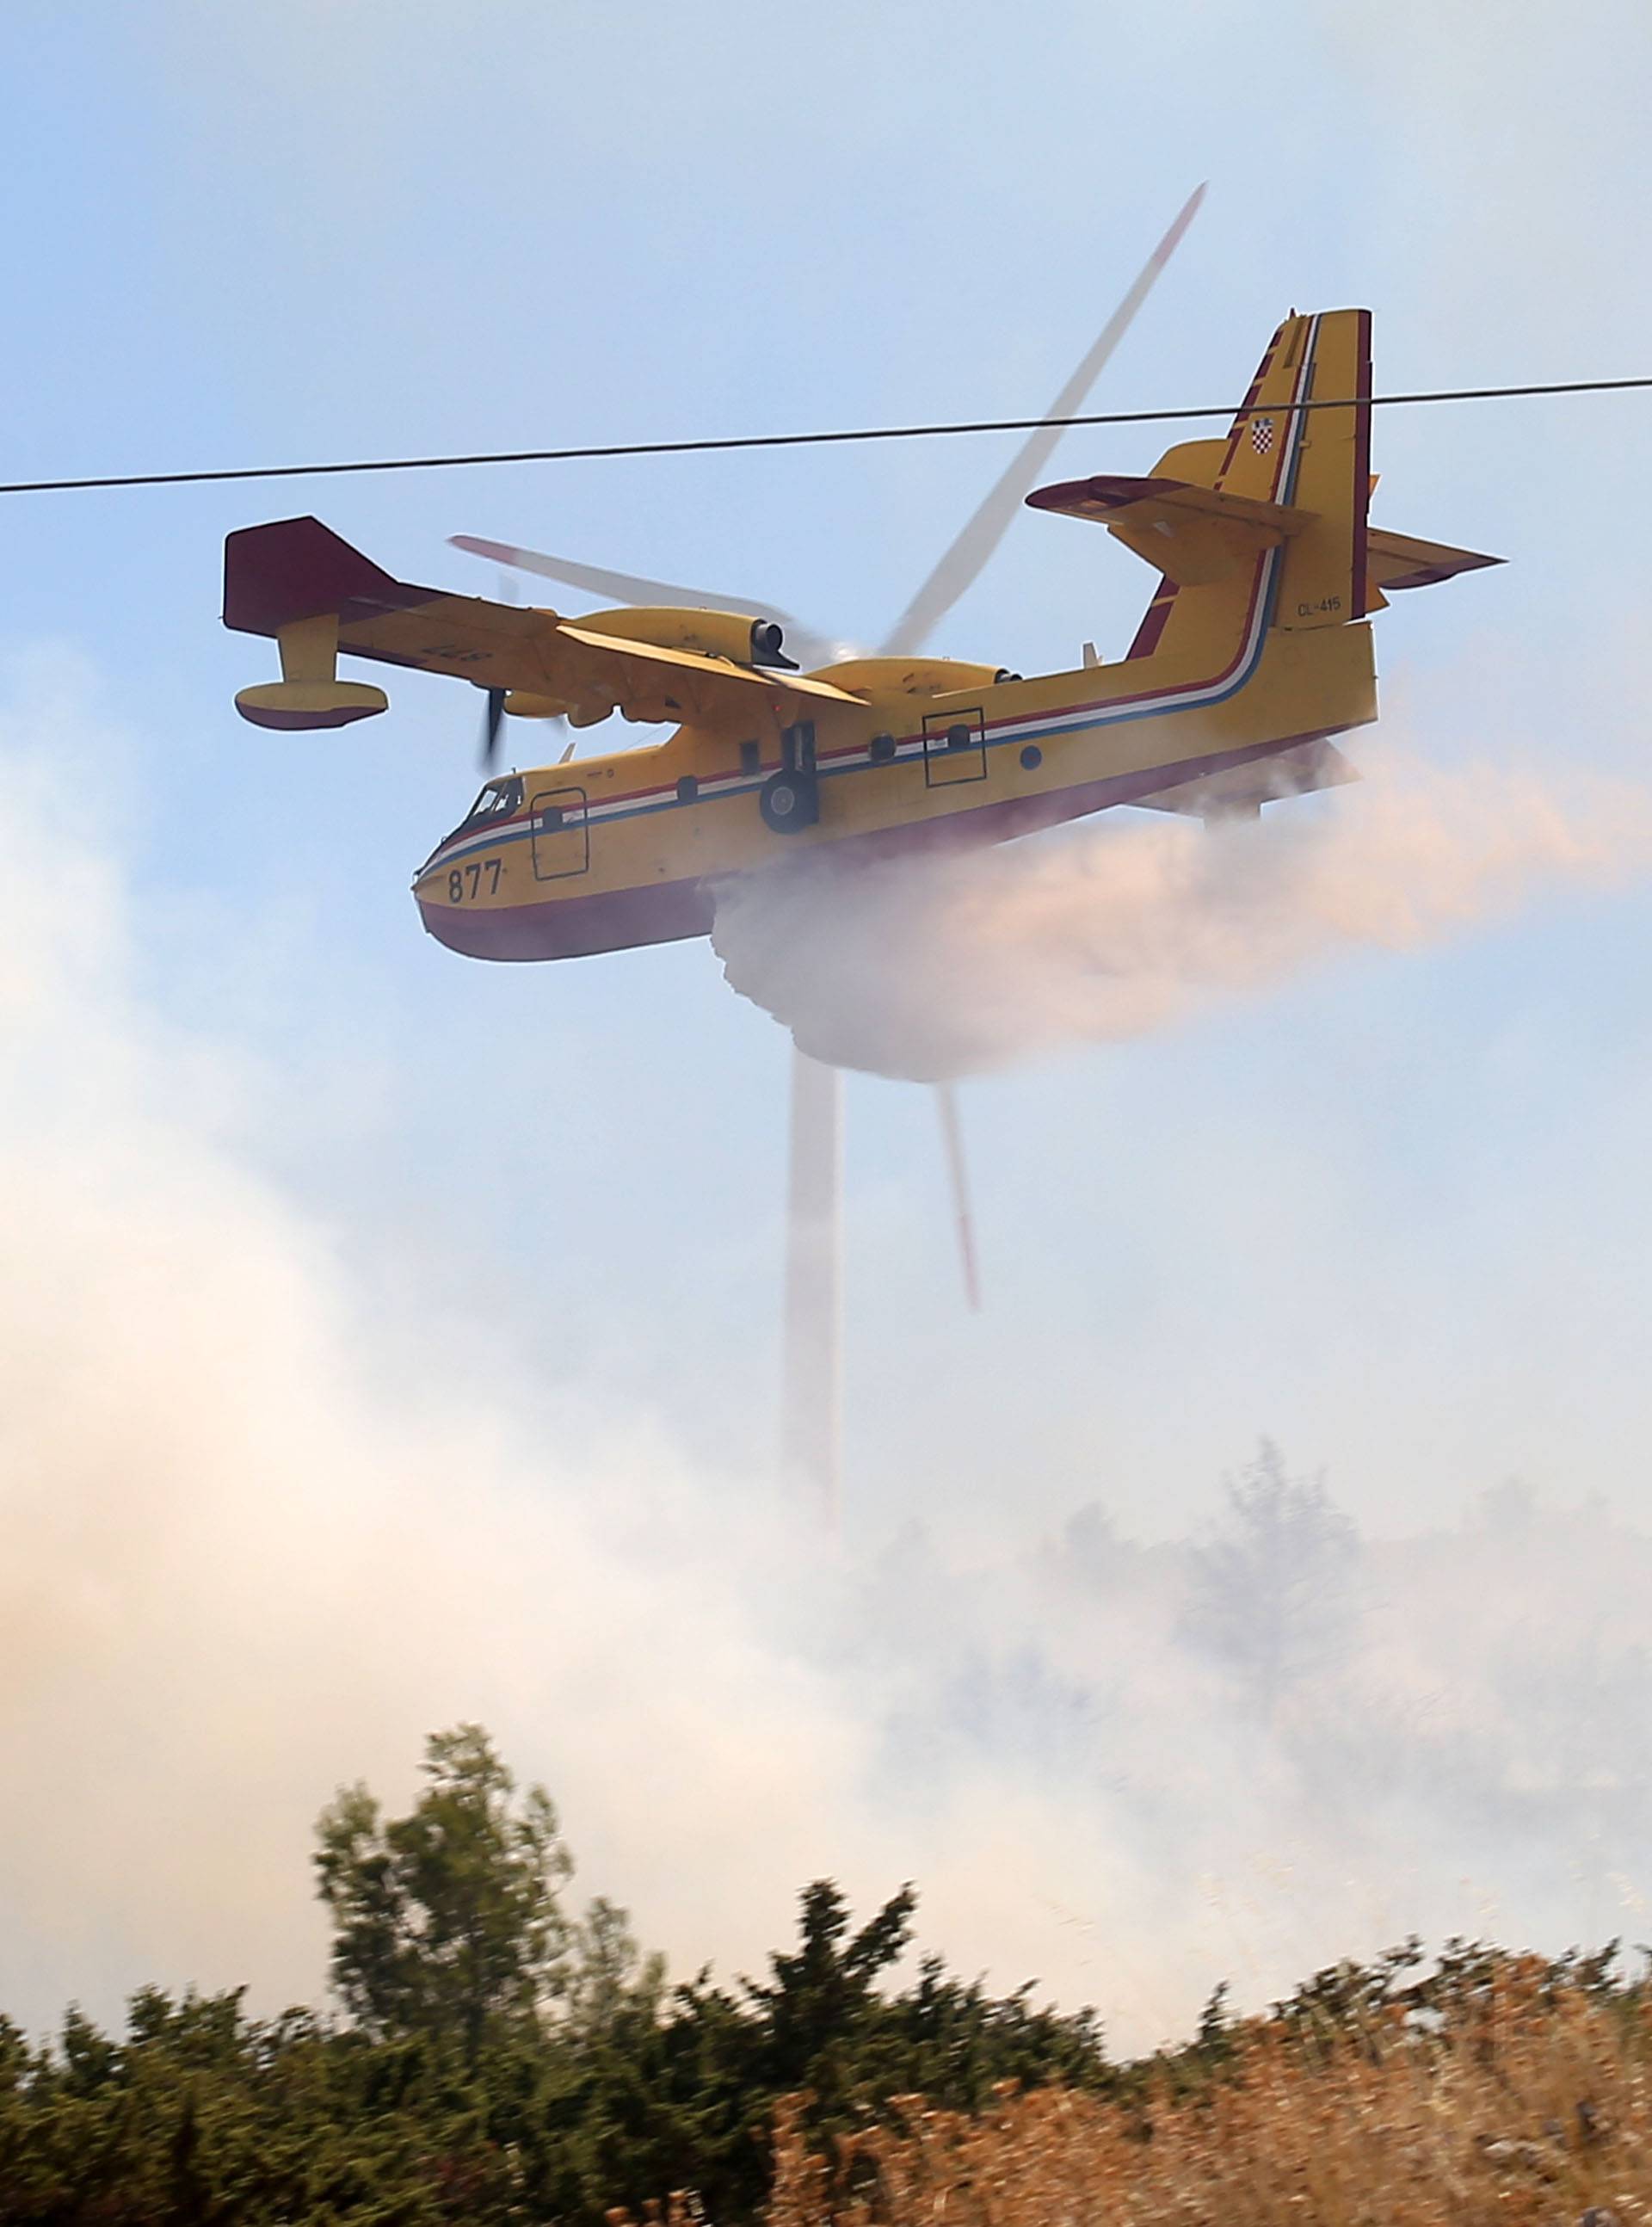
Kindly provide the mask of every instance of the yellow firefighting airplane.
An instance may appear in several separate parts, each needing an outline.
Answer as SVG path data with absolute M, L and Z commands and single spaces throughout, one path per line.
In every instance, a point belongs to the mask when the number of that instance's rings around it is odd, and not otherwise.
M 1369 527 L 1370 315 L 1353 309 L 1287 316 L 1273 336 L 1228 435 L 1174 446 L 1148 478 L 1100 476 L 1047 487 L 1027 498 L 1034 507 L 1097 521 L 1161 575 L 1126 658 L 1029 680 L 992 665 L 929 658 L 850 658 L 805 674 L 790 667 L 773 618 L 692 608 L 622 608 L 579 617 L 452 595 L 396 581 L 311 517 L 234 533 L 226 548 L 225 624 L 278 641 L 283 678 L 237 696 L 244 718 L 279 730 L 340 726 L 388 708 L 380 688 L 336 677 L 339 653 L 471 680 L 514 717 L 677 724 L 666 742 L 494 779 L 415 875 L 414 891 L 427 930 L 452 949 L 483 959 L 526 960 L 581 955 L 709 933 L 718 883 L 805 850 L 866 860 L 915 849 L 999 841 L 1125 802 L 1202 814 L 1258 811 L 1263 802 L 1355 777 L 1330 739 L 1377 716 L 1369 617 L 1394 591 L 1501 561 Z

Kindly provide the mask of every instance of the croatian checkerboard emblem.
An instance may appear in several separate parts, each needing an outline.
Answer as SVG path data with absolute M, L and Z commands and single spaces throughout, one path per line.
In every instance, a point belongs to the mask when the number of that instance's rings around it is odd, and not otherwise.
M 1250 437 L 1253 448 L 1257 454 L 1265 455 L 1272 450 L 1274 437 L 1274 421 L 1269 418 L 1261 418 L 1253 421 L 1251 428 Z

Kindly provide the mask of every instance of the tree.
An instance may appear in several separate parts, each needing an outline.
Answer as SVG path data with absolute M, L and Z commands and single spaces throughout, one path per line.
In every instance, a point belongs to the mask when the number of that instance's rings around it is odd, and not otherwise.
M 1336 1657 L 1355 1613 L 1352 1581 L 1359 1547 L 1353 1524 L 1331 1504 L 1323 1478 L 1291 1478 L 1277 1446 L 1264 1439 L 1254 1460 L 1237 1480 L 1226 1480 L 1227 1516 L 1205 1545 L 1195 1550 L 1194 1583 L 1184 1628 L 1195 1643 L 1224 1665 L 1260 1714 L 1270 1719 L 1287 1690 Z
M 458 2040 L 471 2066 L 490 2032 L 531 2027 L 565 1984 L 570 1929 L 558 1898 L 572 1869 L 549 1795 L 535 1784 L 516 1800 L 516 1783 L 481 1726 L 467 1723 L 427 1739 L 422 1792 L 410 1815 L 386 1822 L 365 1784 L 341 1790 L 318 1821 L 315 1872 L 335 1930 L 330 1966 L 335 1989 L 350 2013 L 373 2038 L 419 2033 Z
M 827 2109 L 853 2085 L 855 2070 L 872 2032 L 882 2023 L 877 1981 L 900 1957 L 910 1941 L 916 1891 L 906 1885 L 862 1927 L 852 1934 L 847 1902 L 834 1881 L 819 1879 L 805 1889 L 801 1899 L 800 1938 L 795 1952 L 771 1954 L 772 1983 L 749 1990 L 768 2025 L 769 2075 L 776 2090 L 808 2088 Z
M 568 2031 L 584 2039 L 610 2037 L 628 2014 L 640 2013 L 651 2020 L 657 2012 L 665 1985 L 666 1962 L 657 1951 L 644 1956 L 630 1927 L 628 1912 L 605 1897 L 596 1896 L 572 1930 L 564 2013 Z
M 717 1987 L 705 1972 L 661 2000 L 622 1911 L 599 1900 L 574 1933 L 554 2020 L 490 2017 L 475 2060 L 466 2065 L 441 2032 L 372 2032 L 293 2009 L 271 2020 L 248 2018 L 239 1991 L 207 1996 L 142 1989 L 131 1999 L 124 2040 L 71 2012 L 55 2045 L 38 2046 L 0 2018 L 0 2227 L 278 2227 L 293 2221 L 478 2227 L 534 2220 L 603 2227 L 619 2203 L 656 2220 L 663 2192 L 690 2192 L 675 2216 L 736 2222 L 763 2217 L 772 2191 L 776 2109 L 801 2086 L 816 2098 L 795 2124 L 820 2156 L 858 2174 L 869 2160 L 852 2139 L 903 2117 L 902 2098 L 922 2092 L 939 2110 L 982 2111 L 1004 2081 L 1102 2089 L 1110 2083 L 1093 2019 L 1033 2008 L 1025 1988 L 998 2000 L 926 1957 L 915 1983 L 896 1991 L 890 1977 L 912 1930 L 909 1889 L 858 1924 L 835 1885 L 820 1880 L 805 1891 L 800 1938 L 771 1957 L 764 1983 Z M 388 1857 L 396 1827 L 373 1818 L 377 1856 L 356 1847 L 361 1865 Z M 341 1798 L 347 1823 L 361 1811 L 359 1789 Z

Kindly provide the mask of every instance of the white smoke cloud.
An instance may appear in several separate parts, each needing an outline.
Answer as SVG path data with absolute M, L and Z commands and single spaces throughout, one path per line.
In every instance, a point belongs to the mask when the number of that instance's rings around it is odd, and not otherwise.
M 418 1320 L 431 1295 L 410 1293 L 405 1320 L 375 1319 L 348 1265 L 349 1232 L 312 1221 L 226 1139 L 221 1114 L 248 1087 L 239 1056 L 162 1024 L 134 989 L 140 940 L 117 866 L 64 818 L 32 738 L 71 735 L 80 763 L 109 754 L 80 705 L 31 699 L 0 718 L 0 832 L 15 913 L 0 954 L 7 1086 L 0 1098 L 0 2001 L 11 2014 L 48 2019 L 75 1994 L 101 2008 L 139 1980 L 252 1984 L 265 2002 L 320 1993 L 320 1936 L 306 1874 L 309 1822 L 336 1781 L 362 1773 L 404 1794 L 426 1730 L 475 1715 L 558 1790 L 577 1841 L 650 1919 L 690 1956 L 699 1936 L 755 1955 L 795 1885 L 835 1841 L 830 1815 L 852 1772 L 858 1733 L 807 1669 L 775 1656 L 742 1606 L 746 1573 L 780 1551 L 759 1509 L 744 1509 L 740 1564 L 715 1549 L 699 1487 L 639 1421 L 594 1439 L 572 1401 L 504 1392 L 513 1356 L 478 1357 L 462 1324 Z M 737 1911 L 772 1862 L 767 1917 L 743 1938 Z M 686 1834 L 700 1853 L 689 1886 L 672 1844 Z M 742 1498 L 734 1480 L 720 1484 L 724 1516 Z M 746 1819 L 769 1821 L 758 1850 Z
M 775 1016 L 813 1057 L 896 1079 L 930 1082 L 980 1073 L 1075 1043 L 1143 1037 L 1218 999 L 1254 994 L 1354 948 L 1406 950 L 1445 939 L 1565 884 L 1613 885 L 1652 865 L 1652 797 L 1631 784 L 1574 771 L 1561 788 L 1534 774 L 1490 762 L 1447 772 L 1394 760 L 1359 788 L 1271 806 L 1260 820 L 1203 826 L 1181 819 L 1100 826 L 993 851 L 841 868 L 825 857 L 726 886 L 712 938 L 731 986 Z

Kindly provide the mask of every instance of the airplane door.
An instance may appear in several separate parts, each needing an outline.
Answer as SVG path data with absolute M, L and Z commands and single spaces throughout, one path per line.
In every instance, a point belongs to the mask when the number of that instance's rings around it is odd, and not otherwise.
M 925 715 L 923 727 L 926 785 L 931 788 L 985 780 L 986 769 L 984 723 L 980 709 Z
M 581 788 L 568 786 L 545 790 L 535 794 L 531 801 L 533 858 L 535 878 L 543 881 L 585 873 L 590 862 L 587 793 Z

